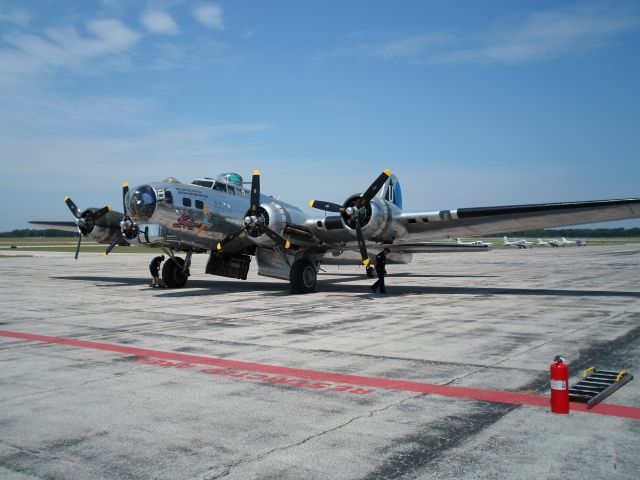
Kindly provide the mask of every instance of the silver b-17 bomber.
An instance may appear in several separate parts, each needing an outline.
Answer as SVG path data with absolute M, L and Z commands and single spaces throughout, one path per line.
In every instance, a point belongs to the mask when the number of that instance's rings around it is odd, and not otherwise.
M 65 201 L 75 218 L 74 222 L 31 221 L 46 227 L 79 232 L 76 257 L 83 237 L 108 245 L 106 255 L 118 245 L 138 244 L 162 249 L 169 257 L 162 268 L 162 279 L 169 288 L 181 288 L 186 284 L 190 273 L 191 258 L 194 253 L 210 254 L 205 273 L 232 278 L 246 279 L 252 257 L 257 261 L 259 275 L 288 280 L 294 293 L 307 293 L 315 290 L 320 264 L 363 264 L 369 277 L 374 274 L 371 262 L 377 250 L 387 247 L 391 250 L 387 263 L 409 263 L 415 253 L 487 251 L 491 246 L 482 243 L 464 244 L 433 242 L 438 239 L 493 234 L 640 217 L 640 198 L 467 208 L 403 213 L 401 184 L 391 170 L 384 170 L 364 192 L 351 195 L 341 204 L 313 199 L 308 205 L 325 212 L 317 216 L 310 216 L 298 207 L 262 194 L 260 190 L 260 173 L 254 170 L 250 187 L 237 173 L 224 173 L 215 178 L 200 178 L 187 185 L 173 178 L 141 185 L 131 189 L 123 183 L 123 213 L 112 211 L 110 206 L 80 211 L 68 196 Z

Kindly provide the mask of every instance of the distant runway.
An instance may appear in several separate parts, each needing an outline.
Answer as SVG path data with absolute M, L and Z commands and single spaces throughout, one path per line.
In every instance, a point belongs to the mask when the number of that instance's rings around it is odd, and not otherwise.
M 256 276 L 253 265 L 247 282 L 204 275 L 205 256 L 197 256 L 187 288 L 180 290 L 150 289 L 147 276 L 151 254 L 85 255 L 75 264 L 70 254 L 6 252 L 0 260 L 0 358 L 4 367 L 0 376 L 0 478 L 225 478 L 358 479 L 381 478 L 635 478 L 639 469 L 640 387 L 635 379 L 589 413 L 577 405 L 569 416 L 552 415 L 546 407 L 549 365 L 557 352 L 568 358 L 573 382 L 588 365 L 627 368 L 637 377 L 640 373 L 640 246 L 614 246 L 422 255 L 412 265 L 389 266 L 388 296 L 373 295 L 361 268 L 329 267 L 320 276 L 316 295 L 289 295 L 287 283 Z

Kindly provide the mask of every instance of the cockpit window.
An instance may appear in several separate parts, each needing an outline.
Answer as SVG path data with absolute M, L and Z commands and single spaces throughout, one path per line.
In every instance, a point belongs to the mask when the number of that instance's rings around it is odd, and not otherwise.
M 227 187 L 225 184 L 218 182 L 217 182 L 213 185 L 213 189 L 216 190 L 220 191 L 225 192 L 227 191 Z
M 194 180 L 192 183 L 192 185 L 201 186 L 207 188 L 212 188 L 213 186 L 214 181 L 198 180 Z

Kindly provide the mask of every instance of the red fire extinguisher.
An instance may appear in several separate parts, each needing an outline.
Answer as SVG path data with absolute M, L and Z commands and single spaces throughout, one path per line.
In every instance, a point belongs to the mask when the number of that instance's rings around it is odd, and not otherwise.
M 551 395 L 550 401 L 551 405 L 551 412 L 559 414 L 569 414 L 569 396 L 568 373 L 568 366 L 565 362 L 565 359 L 559 355 L 554 356 L 554 362 L 550 367 L 550 373 Z

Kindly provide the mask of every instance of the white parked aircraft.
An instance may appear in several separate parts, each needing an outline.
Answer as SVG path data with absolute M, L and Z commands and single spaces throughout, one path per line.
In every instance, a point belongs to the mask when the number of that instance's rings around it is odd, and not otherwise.
M 460 238 L 456 238 L 456 244 L 459 245 L 464 245 L 479 246 L 486 247 L 490 250 L 494 248 L 494 244 L 490 242 L 486 242 L 479 240 L 469 242 L 465 242 Z
M 568 240 L 564 237 L 563 236 L 559 242 L 559 245 L 563 247 L 571 245 L 575 245 L 577 243 L 574 241 Z
M 545 246 L 558 247 L 561 245 L 560 244 L 559 240 L 553 239 L 547 240 L 537 239 L 537 245 L 540 246 Z
M 576 246 L 585 246 L 587 245 L 587 241 L 583 239 L 576 239 Z
M 528 241 L 524 239 L 514 240 L 510 241 L 507 236 L 504 236 L 503 239 L 504 245 L 507 246 L 516 247 L 520 249 L 531 248 L 533 247 L 533 242 Z

